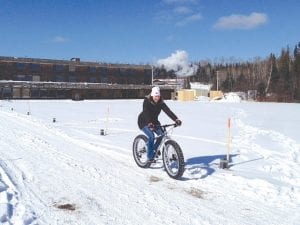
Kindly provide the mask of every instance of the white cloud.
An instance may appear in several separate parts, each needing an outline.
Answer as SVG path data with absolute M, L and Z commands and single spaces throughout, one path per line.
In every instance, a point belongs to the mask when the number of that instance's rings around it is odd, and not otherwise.
M 266 24 L 268 22 L 268 18 L 267 14 L 254 12 L 249 15 L 241 15 L 233 14 L 229 16 L 219 18 L 217 22 L 214 24 L 214 28 L 219 29 L 251 29 L 256 27 L 262 25 Z
M 51 42 L 56 43 L 65 43 L 69 41 L 69 39 L 61 36 L 57 36 L 53 38 L 52 37 Z
M 199 0 L 162 0 L 161 3 L 162 3 L 160 9 L 156 14 L 155 19 L 159 22 L 161 23 L 172 24 L 176 26 L 184 26 L 193 22 L 194 22 L 198 21 L 202 19 L 202 14 L 198 11 L 198 7 L 196 7 L 199 2 Z
M 198 3 L 198 0 L 162 0 L 163 3 L 168 4 L 182 4 L 191 3 L 195 4 Z
M 173 11 L 178 14 L 187 14 L 193 11 L 188 7 L 186 6 L 179 6 L 175 8 L 174 9 Z
M 174 19 L 174 15 L 169 12 L 169 11 L 166 10 L 162 10 L 158 12 L 157 13 L 154 19 L 158 21 L 160 23 L 167 24 L 172 23 L 172 22 Z
M 200 13 L 196 13 L 196 14 L 191 15 L 182 19 L 182 20 L 177 22 L 175 25 L 178 26 L 184 26 L 188 24 L 189 23 L 201 20 L 203 18 L 201 14 Z
M 171 34 L 172 35 L 170 35 L 166 37 L 166 41 L 170 42 L 174 40 L 175 36 Z
M 188 60 L 188 55 L 186 51 L 182 50 L 176 50 L 176 52 L 171 54 L 172 55 L 168 57 L 163 59 L 159 59 L 157 62 L 157 65 L 160 66 L 164 66 L 165 69 L 169 71 L 171 70 L 175 71 L 176 75 L 181 76 L 190 76 L 195 74 L 197 70 L 198 66 L 194 64 L 189 63 Z

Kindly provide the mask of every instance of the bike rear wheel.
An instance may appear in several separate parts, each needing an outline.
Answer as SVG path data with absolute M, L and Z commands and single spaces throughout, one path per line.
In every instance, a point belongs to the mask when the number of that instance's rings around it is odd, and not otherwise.
M 177 179 L 181 177 L 183 175 L 185 167 L 184 158 L 182 151 L 178 143 L 173 140 L 169 140 L 165 143 L 165 147 L 163 151 L 163 161 L 164 167 L 168 175 L 172 178 Z
M 147 160 L 147 144 L 148 138 L 144 135 L 140 134 L 142 135 L 138 135 L 134 140 L 133 145 L 133 156 L 136 163 L 139 167 L 146 168 L 150 166 L 150 164 Z

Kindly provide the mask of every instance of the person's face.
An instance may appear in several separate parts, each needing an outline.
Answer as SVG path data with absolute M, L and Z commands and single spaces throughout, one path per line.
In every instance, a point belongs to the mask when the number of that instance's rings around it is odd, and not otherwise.
M 159 101 L 160 97 L 159 95 L 157 96 L 153 96 L 153 101 L 156 103 Z

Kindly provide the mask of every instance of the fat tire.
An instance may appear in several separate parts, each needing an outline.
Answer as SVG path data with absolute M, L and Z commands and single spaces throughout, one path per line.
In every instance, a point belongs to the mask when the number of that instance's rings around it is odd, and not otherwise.
M 152 164 L 146 161 L 145 163 L 144 163 L 140 161 L 140 157 L 138 155 L 138 143 L 141 141 L 145 142 L 145 144 L 147 143 L 148 139 L 145 135 L 141 134 L 141 135 L 136 136 L 133 142 L 133 148 L 132 146 L 133 153 L 133 157 L 137 165 L 142 168 L 146 168 L 150 167 L 150 164 Z M 147 153 L 147 148 L 146 151 Z
M 178 143 L 173 140 L 168 140 L 167 142 L 166 140 L 165 147 L 166 149 L 164 149 L 163 150 L 163 154 L 162 152 L 163 157 L 163 161 L 164 167 L 167 173 L 171 178 L 175 179 L 179 179 L 183 174 L 185 169 L 185 165 L 184 158 L 181 148 Z M 175 173 L 171 173 L 169 168 L 168 167 L 168 160 L 167 162 L 165 151 L 169 148 L 167 147 L 172 146 L 174 149 L 177 155 L 178 159 L 178 171 Z

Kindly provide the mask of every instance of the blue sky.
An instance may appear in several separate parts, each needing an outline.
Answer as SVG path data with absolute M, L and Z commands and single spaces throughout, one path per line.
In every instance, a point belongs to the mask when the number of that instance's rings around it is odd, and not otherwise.
M 187 52 L 190 61 L 196 61 L 208 59 L 214 60 L 233 57 L 237 59 L 248 60 L 258 56 L 264 58 L 272 52 L 278 55 L 283 47 L 289 45 L 292 49 L 300 40 L 300 0 L 294 0 L 171 0 L 117 0 L 81 0 L 0 0 L 0 56 L 6 56 L 63 59 L 78 57 L 85 61 L 100 61 L 117 63 L 153 63 L 160 59 L 168 57 L 178 49 Z

